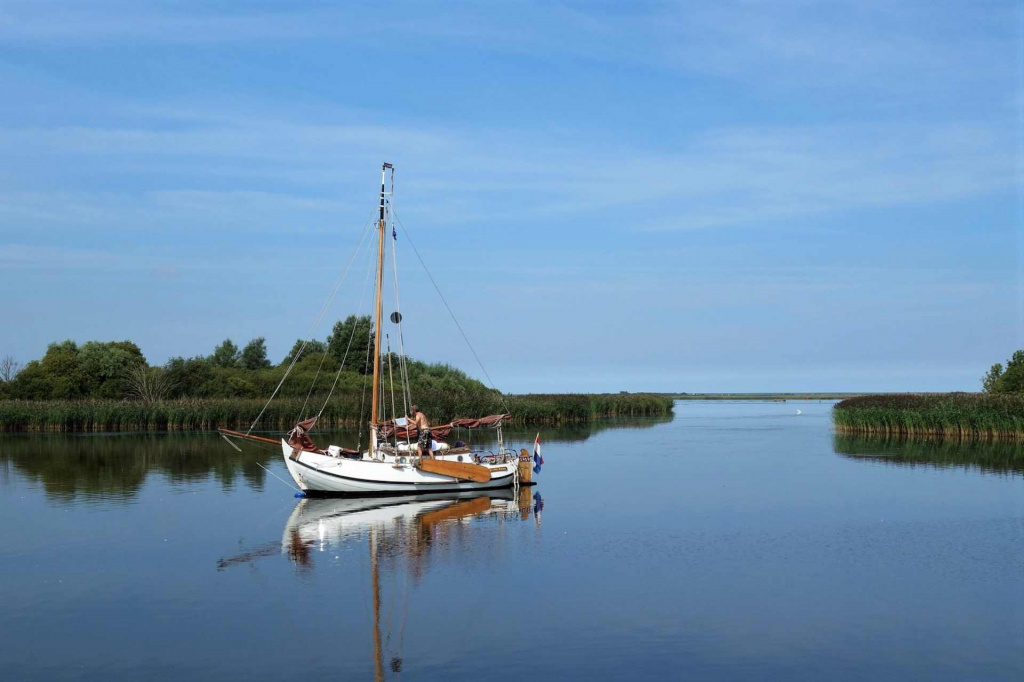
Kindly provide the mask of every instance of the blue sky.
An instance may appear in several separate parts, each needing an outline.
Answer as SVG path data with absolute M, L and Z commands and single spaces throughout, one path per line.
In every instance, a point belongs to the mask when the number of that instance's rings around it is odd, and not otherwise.
M 396 164 L 396 208 L 499 388 L 509 391 L 619 391 L 978 390 L 983 371 L 1024 345 L 1024 14 L 1020 2 L 814 2 L 558 3 L 96 2 L 3 0 L 0 14 L 0 353 L 32 360 L 54 339 L 135 339 L 151 362 L 210 352 L 221 339 L 265 336 L 274 360 L 308 329 L 373 208 L 380 162 Z M 416 358 L 448 361 L 480 374 L 410 252 L 399 251 L 408 350 Z M 343 283 L 329 320 L 356 309 L 362 272 Z

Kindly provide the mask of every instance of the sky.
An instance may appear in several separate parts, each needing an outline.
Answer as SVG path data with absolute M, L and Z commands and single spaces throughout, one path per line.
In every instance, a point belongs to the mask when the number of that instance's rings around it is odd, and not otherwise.
M 1024 3 L 995 1 L 815 2 L 797 0 L 685 2 L 290 2 L 0 0 L 0 354 L 34 360 L 55 340 L 135 340 L 151 363 L 211 352 L 227 336 L 240 343 L 262 335 L 275 362 L 309 331 L 375 208 L 382 161 L 396 165 L 394 209 L 408 232 L 396 241 L 406 348 L 411 356 L 483 374 L 409 246 L 415 244 L 496 387 L 509 392 L 645 391 L 686 392 L 979 390 L 983 372 L 1024 346 Z M 359 253 L 314 335 L 325 338 L 333 321 L 359 309 L 367 260 Z

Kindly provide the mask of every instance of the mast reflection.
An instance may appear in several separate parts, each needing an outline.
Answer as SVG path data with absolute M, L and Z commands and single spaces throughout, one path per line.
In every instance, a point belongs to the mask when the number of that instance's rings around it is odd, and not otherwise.
M 399 636 L 393 641 L 390 632 L 381 633 L 382 574 L 387 572 L 404 573 L 416 583 L 425 574 L 431 555 L 451 550 L 463 556 L 479 550 L 485 537 L 493 538 L 495 534 L 473 533 L 473 527 L 490 522 L 501 524 L 528 520 L 532 515 L 539 529 L 544 501 L 534 488 L 524 487 L 516 490 L 506 490 L 381 498 L 305 498 L 297 503 L 286 524 L 282 535 L 281 552 L 296 564 L 301 573 L 312 570 L 315 556 L 323 552 L 332 552 L 345 543 L 367 543 L 370 559 L 370 576 L 373 619 L 372 628 L 374 679 L 378 681 L 385 680 L 389 670 L 393 676 L 400 675 L 404 662 L 401 651 L 405 628 L 404 619 L 399 628 Z M 386 655 L 390 655 L 388 668 L 384 663 Z

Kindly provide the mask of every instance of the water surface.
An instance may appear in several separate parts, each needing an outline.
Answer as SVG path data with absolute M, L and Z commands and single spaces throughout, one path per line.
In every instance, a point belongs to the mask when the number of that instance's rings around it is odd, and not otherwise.
M 899 444 L 834 438 L 829 428 L 830 403 L 713 403 L 677 402 L 675 418 L 542 431 L 546 463 L 536 486 L 519 494 L 396 500 L 296 500 L 274 448 L 238 453 L 212 435 L 11 436 L 0 439 L 0 637 L 0 667 L 6 680 L 179 679 L 186 675 L 276 680 L 285 677 L 387 679 L 645 679 L 1024 680 L 1024 477 L 1013 450 L 907 448 Z M 535 431 L 512 434 L 527 448 Z

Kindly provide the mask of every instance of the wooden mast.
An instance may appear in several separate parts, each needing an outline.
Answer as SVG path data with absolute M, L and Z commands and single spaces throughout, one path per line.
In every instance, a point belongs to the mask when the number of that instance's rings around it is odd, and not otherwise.
M 382 173 L 378 229 L 379 242 L 376 287 L 375 333 L 372 393 L 371 424 L 371 433 L 375 433 L 379 417 L 378 408 L 380 393 L 380 374 L 382 318 L 382 289 L 384 265 L 385 243 L 385 185 L 386 171 L 394 166 L 389 163 L 384 163 L 382 167 Z M 370 442 L 375 442 L 375 438 Z

